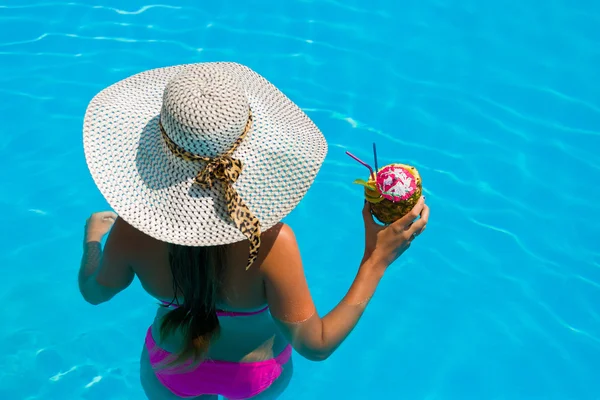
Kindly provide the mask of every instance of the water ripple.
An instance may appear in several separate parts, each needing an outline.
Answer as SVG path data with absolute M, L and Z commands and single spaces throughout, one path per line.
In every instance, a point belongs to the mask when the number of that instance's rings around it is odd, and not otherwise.
M 519 346 L 524 347 L 525 345 L 524 340 L 517 334 L 518 326 L 511 321 L 505 321 L 502 319 L 495 313 L 490 310 L 475 310 L 476 313 L 480 315 L 486 320 L 493 325 L 497 326 L 501 332 L 507 337 L 515 344 Z
M 552 334 L 554 332 L 545 329 L 537 319 L 532 317 L 523 307 L 522 304 L 511 302 L 512 310 L 512 314 L 518 316 L 522 324 L 531 330 L 536 332 L 536 334 L 532 336 L 539 339 L 541 338 L 545 344 L 549 345 L 558 351 L 563 361 L 570 365 L 574 363 L 569 352 Z M 539 305 L 539 302 L 535 303 Z
M 122 27 L 134 29 L 141 31 L 142 29 L 151 31 L 158 34 L 190 34 L 198 31 L 205 28 L 197 26 L 192 28 L 184 28 L 175 29 L 171 27 L 169 28 L 163 28 L 159 25 L 151 24 L 139 24 L 123 22 L 109 21 L 99 21 L 92 23 L 86 24 L 85 29 L 90 30 L 94 28 L 98 28 L 106 30 L 116 27 Z M 206 28 L 210 28 L 207 25 Z
M 390 134 L 385 133 L 379 129 L 373 127 L 359 121 L 354 118 L 339 112 L 329 109 L 304 108 L 304 110 L 308 112 L 317 112 L 329 114 L 331 118 L 347 122 L 353 128 L 367 131 L 375 134 L 383 139 L 400 145 L 404 147 L 423 149 L 432 152 L 439 153 L 451 158 L 462 159 L 461 155 L 456 153 L 452 153 L 438 147 L 432 147 L 412 141 L 410 142 L 404 141 Z
M 392 68 L 389 72 L 397 78 L 409 83 L 435 89 L 438 95 L 428 95 L 431 97 L 446 100 L 451 99 L 439 96 L 439 90 L 448 91 L 454 95 L 458 94 L 490 105 L 524 121 L 548 128 L 551 128 L 566 133 L 572 133 L 593 136 L 600 136 L 600 131 L 570 127 L 551 121 L 546 118 L 542 119 L 527 115 L 507 105 L 496 101 L 491 98 L 480 93 L 470 92 L 451 84 L 429 80 L 419 79 L 405 75 Z M 550 94 L 563 101 L 581 105 L 590 110 L 596 113 L 600 113 L 600 108 L 593 104 L 577 98 L 565 94 L 555 89 L 544 86 L 537 86 L 521 84 L 516 84 L 508 80 L 504 80 L 500 83 L 504 86 L 520 87 L 527 88 Z M 531 137 L 525 133 L 512 128 L 506 125 L 506 122 L 488 115 L 475 105 L 465 100 L 458 100 L 465 106 L 489 120 L 504 130 L 518 136 L 526 141 L 530 141 Z M 452 101 L 456 101 L 456 97 L 452 97 Z
M 0 55 L 9 56 L 25 56 L 48 57 L 58 57 L 65 58 L 82 57 L 83 55 L 82 53 L 78 53 L 74 54 L 70 53 L 65 53 L 43 52 L 26 52 L 22 51 L 4 52 L 0 51 Z M 0 43 L 0 47 L 4 44 Z
M 0 5 L 0 9 L 24 9 L 31 8 L 38 9 L 44 7 L 57 7 L 59 8 L 67 6 L 85 7 L 85 8 L 109 10 L 122 15 L 135 15 L 140 14 L 151 9 L 158 8 L 180 10 L 184 7 L 159 4 L 155 5 L 146 5 L 137 10 L 129 11 L 111 7 L 98 5 L 90 5 L 82 3 L 72 2 L 55 2 L 53 3 L 39 3 L 15 5 Z
M 9 251 L 7 251 L 7 256 L 14 258 L 23 255 L 23 253 L 29 252 L 33 249 L 43 247 L 48 247 L 51 245 L 58 243 L 59 246 L 72 236 L 70 232 L 65 232 L 59 233 L 55 232 L 51 236 L 26 243 L 27 242 L 22 242 L 15 246 Z
M 362 15 L 374 15 L 382 18 L 389 19 L 393 18 L 393 16 L 381 9 L 374 7 L 361 8 L 344 3 L 339 1 L 333 0 L 324 0 L 323 3 L 326 4 L 328 3 L 334 6 L 335 9 L 342 10 L 346 10 Z M 312 0 L 301 0 L 307 2 L 312 2 Z
M 568 95 L 560 92 L 558 90 L 543 86 L 539 86 L 527 85 L 522 83 L 518 86 L 536 91 L 540 91 L 544 94 L 549 94 L 556 97 L 561 100 L 578 105 L 582 106 L 598 114 L 600 118 L 600 108 L 593 104 L 577 98 Z
M 174 45 L 193 52 L 201 52 L 203 48 L 196 48 L 179 41 L 162 39 L 140 39 L 121 37 L 99 36 L 86 36 L 70 33 L 44 33 L 34 39 L 12 42 L 0 43 L 0 47 L 14 46 L 38 42 L 50 37 L 61 37 L 86 40 L 113 41 L 127 43 L 157 43 Z
M 536 254 L 530 250 L 526 246 L 517 235 L 505 229 L 481 222 L 471 217 L 468 217 L 468 220 L 475 224 L 490 230 L 498 232 L 506 235 L 513 239 L 514 241 L 522 251 L 531 257 L 539 261 L 544 264 L 549 265 L 560 268 L 560 265 L 553 261 Z
M 600 350 L 600 339 L 592 334 L 582 329 L 575 327 L 568 323 L 562 318 L 549 306 L 544 302 L 538 299 L 537 305 L 543 309 L 547 314 L 553 318 L 558 325 L 574 333 L 582 336 L 588 339 Z
M 492 122 L 492 123 L 500 128 L 504 131 L 510 133 L 524 141 L 527 142 L 531 141 L 530 136 L 523 132 L 513 128 L 507 125 L 507 123 L 486 113 L 478 107 L 471 103 L 467 101 L 461 100 L 456 100 L 466 109 L 471 109 L 474 113 L 479 115 L 488 121 Z
M 440 169 L 435 169 L 435 168 L 431 171 L 437 172 L 448 177 L 454 182 L 462 186 L 471 186 L 475 187 L 477 186 L 472 183 L 461 179 L 454 173 L 449 171 L 445 171 Z
M 356 50 L 355 48 L 343 46 L 342 44 L 335 42 L 330 42 L 324 38 L 318 40 L 308 36 L 302 37 L 289 34 L 282 31 L 276 31 L 253 29 L 246 27 L 240 27 L 237 25 L 229 25 L 222 22 L 215 22 L 210 26 L 214 29 L 222 29 L 229 33 L 236 34 L 240 36 L 249 36 L 247 35 L 268 37 L 289 40 L 295 42 L 323 48 L 334 53 L 343 53 L 357 57 L 357 59 L 367 59 L 378 63 L 378 65 L 386 65 L 386 60 L 382 57 L 377 56 L 374 53 Z M 367 36 L 363 38 L 354 34 L 353 41 L 366 40 Z
M 12 42 L 0 43 L 0 47 L 12 46 L 16 46 L 18 45 L 32 43 L 43 40 L 45 38 L 49 36 L 51 34 L 45 33 L 43 34 L 42 34 L 36 38 L 27 40 L 19 41 Z
M 152 9 L 159 8 L 167 9 L 180 10 L 184 8 L 180 6 L 174 6 L 168 5 L 158 4 L 156 5 L 147 5 L 142 7 L 137 10 L 132 11 L 128 11 L 116 8 L 96 5 L 91 7 L 95 9 L 104 9 L 113 11 L 119 14 L 126 15 L 133 15 L 142 14 L 142 13 Z
M 600 131 L 595 131 L 565 126 L 547 119 L 541 119 L 523 114 L 510 107 L 497 102 L 485 96 L 479 95 L 478 98 L 483 101 L 500 109 L 518 118 L 541 126 L 558 130 L 567 133 L 574 133 L 578 134 L 600 136 Z
M 461 268 L 457 262 L 452 258 L 448 258 L 446 255 L 434 248 L 428 248 L 427 251 L 431 253 L 443 263 L 441 264 L 449 267 L 463 277 L 467 276 L 468 277 L 473 277 L 474 275 L 472 272 L 465 268 Z
M 0 93 L 4 93 L 13 96 L 18 96 L 27 98 L 32 99 L 38 101 L 51 101 L 55 99 L 54 97 L 46 96 L 42 96 L 24 92 L 18 91 L 14 91 L 3 89 L 0 88 Z
M 600 283 L 596 282 L 591 279 L 590 279 L 578 274 L 573 274 L 574 277 L 586 283 L 595 288 L 600 290 Z
M 575 147 L 557 139 L 552 139 L 548 141 L 551 145 L 558 149 L 565 154 L 579 161 L 596 170 L 600 170 L 600 164 L 595 162 L 600 162 L 600 157 L 597 152 L 595 153 L 590 152 L 580 146 Z

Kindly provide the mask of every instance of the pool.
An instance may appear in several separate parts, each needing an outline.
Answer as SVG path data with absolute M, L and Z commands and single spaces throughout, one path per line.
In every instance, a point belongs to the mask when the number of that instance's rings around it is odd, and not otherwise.
M 81 300 L 76 282 L 85 217 L 107 207 L 87 172 L 82 150 L 81 121 L 89 99 L 105 86 L 141 70 L 179 63 L 223 60 L 245 63 L 272 81 L 305 110 L 327 136 L 331 150 L 313 188 L 299 207 L 285 220 L 296 229 L 313 294 L 321 314 L 328 312 L 345 293 L 354 276 L 362 252 L 361 189 L 351 181 L 365 175 L 364 169 L 344 154 L 346 150 L 370 161 L 372 141 L 378 144 L 380 164 L 400 160 L 418 166 L 432 212 L 428 230 L 387 273 L 363 319 L 342 347 L 327 362 L 311 363 L 296 356 L 295 377 L 283 399 L 329 398 L 352 399 L 597 399 L 600 395 L 600 225 L 600 86 L 597 73 L 600 57 L 600 7 L 590 2 L 452 1 L 376 1 L 369 7 L 359 0 L 250 1 L 176 2 L 148 5 L 140 1 L 40 2 L 5 0 L 0 7 L 0 113 L 2 120 L 0 175 L 4 231 L 0 242 L 2 322 L 0 330 L 0 399 L 144 399 L 138 379 L 139 351 L 155 305 L 137 283 L 109 303 L 95 308 Z

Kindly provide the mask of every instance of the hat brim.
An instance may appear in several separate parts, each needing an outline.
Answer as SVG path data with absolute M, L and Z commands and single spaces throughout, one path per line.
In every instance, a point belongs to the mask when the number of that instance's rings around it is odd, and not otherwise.
M 84 120 L 83 137 L 85 156 L 93 180 L 108 203 L 120 217 L 139 230 L 161 241 L 190 246 L 207 246 L 233 243 L 246 239 L 229 218 L 222 188 L 219 183 L 208 189 L 194 183 L 194 178 L 203 166 L 200 162 L 185 161 L 173 156 L 166 147 L 158 127 L 164 89 L 170 79 L 179 73 L 198 64 L 186 64 L 149 70 L 129 77 L 106 88 L 94 97 L 87 108 Z M 272 84 L 248 67 L 236 63 L 218 62 L 219 67 L 239 78 L 247 96 L 253 118 L 252 127 L 248 135 L 232 156 L 243 162 L 243 171 L 234 187 L 253 214 L 258 216 L 263 232 L 278 223 L 296 207 L 311 186 L 327 154 L 327 143 L 321 132 L 304 112 Z

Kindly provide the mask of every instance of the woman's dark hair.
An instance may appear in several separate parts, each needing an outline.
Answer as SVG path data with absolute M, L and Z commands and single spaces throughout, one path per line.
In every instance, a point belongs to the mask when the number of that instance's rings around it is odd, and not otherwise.
M 169 244 L 169 260 L 173 281 L 173 290 L 175 298 L 183 298 L 183 303 L 165 315 L 160 328 L 161 337 L 166 337 L 181 328 L 185 340 L 183 349 L 171 364 L 179 363 L 191 358 L 196 362 L 201 360 L 209 347 L 210 341 L 218 336 L 220 328 L 216 312 L 216 303 L 220 287 L 222 269 L 226 260 L 226 246 L 192 247 Z

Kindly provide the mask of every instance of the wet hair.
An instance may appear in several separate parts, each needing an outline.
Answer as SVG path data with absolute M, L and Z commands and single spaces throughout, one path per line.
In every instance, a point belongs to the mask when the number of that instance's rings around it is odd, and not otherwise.
M 166 337 L 181 328 L 184 339 L 184 347 L 170 364 L 178 364 L 190 359 L 194 362 L 200 362 L 207 351 L 211 341 L 219 335 L 220 327 L 216 311 L 216 302 L 220 287 L 222 271 L 226 260 L 226 246 L 191 247 L 169 244 L 169 260 L 173 283 L 174 303 L 179 305 L 164 316 L 160 329 L 161 337 Z M 183 304 L 177 303 L 177 298 L 183 298 Z

